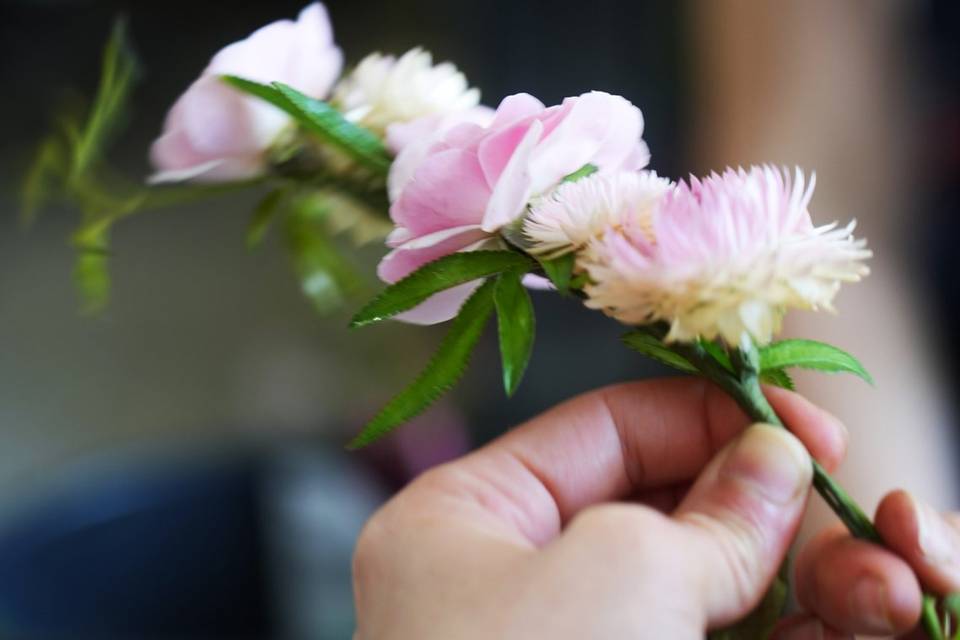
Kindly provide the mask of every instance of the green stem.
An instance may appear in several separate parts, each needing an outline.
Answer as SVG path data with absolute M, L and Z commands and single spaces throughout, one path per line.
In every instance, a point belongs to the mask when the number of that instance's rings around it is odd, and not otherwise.
M 675 345 L 675 350 L 686 358 L 706 377 L 715 383 L 730 395 L 752 420 L 782 427 L 786 427 L 764 396 L 759 380 L 755 354 L 745 354 L 738 349 L 731 354 L 734 366 L 739 372 L 739 377 L 711 356 L 698 344 Z M 860 507 L 817 461 L 813 460 L 813 486 L 843 523 L 854 537 L 882 545 L 883 541 L 872 522 Z M 944 640 L 936 609 L 936 597 L 926 592 L 923 597 L 922 625 L 931 640 Z

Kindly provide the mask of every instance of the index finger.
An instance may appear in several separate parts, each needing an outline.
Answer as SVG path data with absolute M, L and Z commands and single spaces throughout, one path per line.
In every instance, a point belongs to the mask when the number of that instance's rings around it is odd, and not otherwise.
M 577 512 L 592 504 L 625 498 L 640 490 L 666 486 L 693 479 L 714 454 L 751 422 L 732 400 L 711 383 L 699 378 L 675 378 L 621 384 L 590 392 L 551 409 L 451 466 L 455 471 L 444 482 L 452 483 L 451 490 L 474 499 L 490 517 L 506 523 L 536 546 L 551 540 Z M 847 433 L 839 421 L 795 393 L 772 388 L 764 390 L 778 414 L 818 460 L 830 469 L 843 457 Z

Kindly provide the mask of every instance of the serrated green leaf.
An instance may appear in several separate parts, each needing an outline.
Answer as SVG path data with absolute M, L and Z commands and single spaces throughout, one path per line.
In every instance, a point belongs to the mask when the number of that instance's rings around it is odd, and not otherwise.
M 565 176 L 562 180 L 562 182 L 574 182 L 582 178 L 590 175 L 598 171 L 598 166 L 588 163 L 576 171 Z
M 792 391 L 795 390 L 795 385 L 791 376 L 783 369 L 768 369 L 761 372 L 759 377 L 761 382 L 769 384 Z
M 687 373 L 695 373 L 697 370 L 687 359 L 671 350 L 657 337 L 641 329 L 637 329 L 626 334 L 622 338 L 623 343 L 633 350 L 662 363 Z
M 345 119 L 340 112 L 325 102 L 308 97 L 291 87 L 282 83 L 273 84 L 294 107 L 296 111 L 294 115 L 303 126 L 347 153 L 360 163 L 383 174 L 388 172 L 392 159 L 380 138 L 370 131 Z
M 554 258 L 544 259 L 539 259 L 539 262 L 544 272 L 560 293 L 565 294 L 569 292 L 575 261 L 575 254 L 571 252 Z
M 222 75 L 222 79 L 233 87 L 263 100 L 279 108 L 289 114 L 304 128 L 320 136 L 323 140 L 345 152 L 359 163 L 381 174 L 386 174 L 392 161 L 389 153 L 378 136 L 372 132 L 345 119 L 341 113 L 327 103 L 310 97 L 285 84 L 276 82 L 271 85 L 263 84 L 233 75 Z
M 355 315 L 350 324 L 351 327 L 358 327 L 386 319 L 413 308 L 434 294 L 461 284 L 513 270 L 528 271 L 536 265 L 528 256 L 512 251 L 474 251 L 454 253 L 427 264 L 403 279 L 391 285 Z
M 535 322 L 533 306 L 529 294 L 522 283 L 523 272 L 509 271 L 498 276 L 495 294 L 495 306 L 497 311 L 499 340 L 502 364 L 504 385 L 507 396 L 512 396 L 518 387 L 528 365 L 534 341 L 535 329 Z
M 247 228 L 246 235 L 246 243 L 249 250 L 258 247 L 262 242 L 270 226 L 282 208 L 281 205 L 286 198 L 287 192 L 283 189 L 276 189 L 263 197 L 256 207 Z
M 872 385 L 874 382 L 872 377 L 855 357 L 832 345 L 811 340 L 799 339 L 791 339 L 773 343 L 760 349 L 760 363 L 761 371 L 772 369 L 782 369 L 790 367 L 797 367 L 828 372 L 844 372 L 854 374 Z
M 222 75 L 221 79 L 228 84 L 241 91 L 267 102 L 291 115 L 295 115 L 293 106 L 278 89 L 270 85 L 264 84 L 233 75 Z
M 359 435 L 348 444 L 348 449 L 356 449 L 368 445 L 382 437 L 404 422 L 419 414 L 432 404 L 444 393 L 454 386 L 464 373 L 470 357 L 494 309 L 495 303 L 494 299 L 496 280 L 490 279 L 480 286 L 464 304 L 432 359 L 424 370 L 412 384 L 389 402 L 383 410 L 366 425 Z
M 778 575 L 757 607 L 745 618 L 725 629 L 712 632 L 708 636 L 710 640 L 765 640 L 769 638 L 781 617 L 787 602 L 788 588 L 786 562 Z

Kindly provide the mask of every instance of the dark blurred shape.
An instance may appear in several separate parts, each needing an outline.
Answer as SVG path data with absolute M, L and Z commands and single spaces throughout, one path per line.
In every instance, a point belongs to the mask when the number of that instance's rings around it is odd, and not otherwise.
M 152 471 L 131 470 L 76 484 L 68 492 L 40 503 L 0 538 L 0 620 L 8 637 L 29 638 L 260 638 L 268 636 L 271 620 L 264 576 L 264 551 L 259 522 L 258 493 L 260 466 L 253 458 L 210 464 L 175 465 Z

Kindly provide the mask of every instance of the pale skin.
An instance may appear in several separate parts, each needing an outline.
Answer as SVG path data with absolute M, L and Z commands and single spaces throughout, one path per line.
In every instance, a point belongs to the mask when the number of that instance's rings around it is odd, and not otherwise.
M 371 519 L 358 540 L 354 566 L 358 627 L 355 640 L 549 639 L 698 638 L 745 615 L 759 601 L 785 557 L 810 496 L 811 468 L 807 450 L 829 469 L 837 468 L 845 453 L 847 429 L 837 420 L 794 393 L 768 388 L 767 397 L 795 435 L 768 425 L 751 425 L 734 403 L 706 381 L 684 378 L 625 384 L 594 391 L 557 406 L 470 455 L 427 472 L 392 499 Z M 781 640 L 853 637 L 857 633 L 910 637 L 920 615 L 921 585 L 940 594 L 960 589 L 960 515 L 937 513 L 902 491 L 886 495 L 876 512 L 876 526 L 894 552 L 853 539 L 838 527 L 820 534 L 802 549 L 795 560 L 793 585 L 804 611 L 782 621 L 775 636 Z

